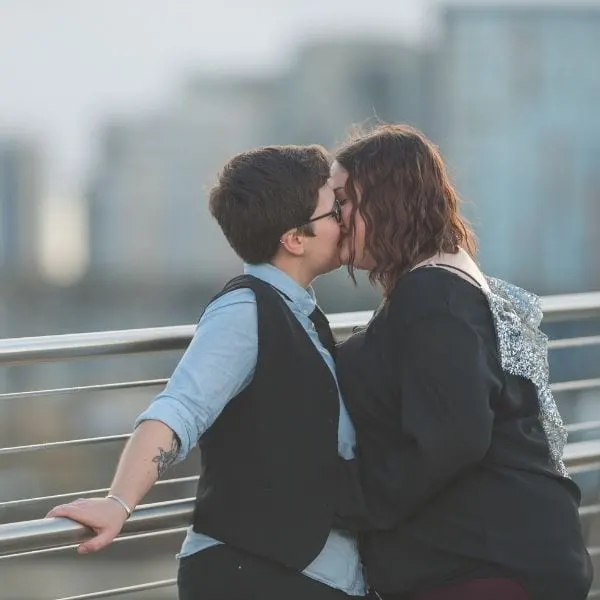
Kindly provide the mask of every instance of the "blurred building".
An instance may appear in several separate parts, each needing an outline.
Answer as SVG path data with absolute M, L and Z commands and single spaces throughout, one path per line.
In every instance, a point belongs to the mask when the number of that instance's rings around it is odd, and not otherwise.
M 16 137 L 0 137 L 0 276 L 7 277 L 31 278 L 37 274 L 40 230 L 39 231 L 41 161 L 38 148 L 29 140 Z
M 239 264 L 207 210 L 207 192 L 223 162 L 239 151 L 269 143 L 322 143 L 329 148 L 345 136 L 349 124 L 375 117 L 385 120 L 403 120 L 423 126 L 428 122 L 426 97 L 431 73 L 427 56 L 398 43 L 386 43 L 346 41 L 320 42 L 304 47 L 288 72 L 268 78 L 203 75 L 192 78 L 178 101 L 159 114 L 110 123 L 104 128 L 89 195 L 90 211 L 90 277 L 149 280 L 182 285 L 198 279 L 222 281 L 239 269 Z
M 600 7 L 516 7 L 450 6 L 442 13 L 443 38 L 439 50 L 435 96 L 438 100 L 437 136 L 480 237 L 482 263 L 487 271 L 525 284 L 544 294 L 600 288 L 600 270 L 597 265 L 600 248 L 600 86 L 597 58 L 600 54 Z
M 192 80 L 179 100 L 162 113 L 108 124 L 102 134 L 99 159 L 94 174 L 89 196 L 90 210 L 90 275 L 95 278 L 114 278 L 159 281 L 163 284 L 189 285 L 202 279 L 222 281 L 239 269 L 239 262 L 227 244 L 208 210 L 207 193 L 219 169 L 233 154 L 265 142 L 265 123 L 272 110 L 273 95 L 271 80 L 198 76 Z
M 373 118 L 410 121 L 424 127 L 427 120 L 426 90 L 431 78 L 426 56 L 395 42 L 370 43 L 349 41 L 315 43 L 302 49 L 288 71 L 269 77 L 199 75 L 191 79 L 179 99 L 158 114 L 110 122 L 103 130 L 89 192 L 90 252 L 88 282 L 111 282 L 111 295 L 99 302 L 105 309 L 116 301 L 122 322 L 110 326 L 144 326 L 151 318 L 156 323 L 188 322 L 198 316 L 202 305 L 229 278 L 239 272 L 240 264 L 209 213 L 207 205 L 208 190 L 221 166 L 235 153 L 264 144 L 321 143 L 330 148 L 345 135 L 349 124 Z M 322 305 L 328 310 L 349 310 L 374 306 L 376 293 L 366 286 L 356 290 L 342 271 L 321 280 L 317 286 Z M 86 317 L 101 326 L 96 317 Z M 96 302 L 101 292 L 92 295 Z
M 306 45 L 301 49 L 289 70 L 280 80 L 280 97 L 279 112 L 273 122 L 274 135 L 282 141 L 302 144 L 317 143 L 330 147 L 344 139 L 350 125 L 377 120 L 392 122 L 407 122 L 427 130 L 431 121 L 430 109 L 432 66 L 430 54 L 423 49 L 409 47 L 401 41 L 370 41 L 350 38 L 335 40 L 325 40 Z

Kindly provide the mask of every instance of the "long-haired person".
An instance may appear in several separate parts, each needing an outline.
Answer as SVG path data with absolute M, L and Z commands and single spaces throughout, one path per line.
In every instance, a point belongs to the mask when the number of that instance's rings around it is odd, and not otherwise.
M 566 472 L 561 456 L 567 436 L 548 384 L 547 340 L 538 328 L 542 315 L 537 297 L 506 282 L 484 276 L 474 260 L 476 244 L 468 224 L 459 214 L 459 202 L 437 148 L 418 131 L 404 125 L 382 125 L 350 139 L 338 152 L 331 171 L 331 185 L 342 204 L 344 240 L 340 255 L 351 271 L 362 268 L 382 291 L 382 305 L 364 332 L 357 333 L 338 349 L 338 377 L 357 434 L 358 464 L 365 503 L 373 521 L 386 529 L 363 533 L 361 551 L 370 583 L 384 600 L 584 600 L 592 578 L 591 563 L 583 541 L 578 514 L 580 491 Z

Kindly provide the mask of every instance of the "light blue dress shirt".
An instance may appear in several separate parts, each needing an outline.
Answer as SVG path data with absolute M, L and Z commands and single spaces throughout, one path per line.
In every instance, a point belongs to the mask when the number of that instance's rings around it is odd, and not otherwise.
M 196 445 L 201 436 L 217 418 L 228 402 L 245 388 L 253 378 L 258 352 L 257 309 L 255 295 L 248 287 L 227 293 L 209 305 L 199 321 L 194 337 L 163 392 L 158 395 L 148 409 L 137 418 L 135 426 L 145 420 L 157 420 L 164 423 L 175 432 L 181 442 L 178 460 L 183 460 Z M 340 530 L 332 530 L 321 552 L 303 572 L 307 576 L 352 595 L 365 595 L 365 586 L 356 537 L 351 533 Z M 309 317 L 316 305 L 313 288 L 305 289 L 282 271 L 270 264 L 245 265 L 244 271 L 270 284 L 280 291 L 287 304 L 307 333 L 337 381 L 333 358 L 323 346 Z M 347 459 L 354 457 L 355 433 L 340 393 L 340 414 L 338 432 L 338 454 Z M 187 556 L 220 543 L 204 534 L 195 533 L 190 526 L 178 557 Z

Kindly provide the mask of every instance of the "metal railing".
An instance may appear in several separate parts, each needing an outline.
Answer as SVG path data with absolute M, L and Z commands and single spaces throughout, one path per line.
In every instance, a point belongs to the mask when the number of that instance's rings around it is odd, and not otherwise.
M 56 362 L 184 349 L 193 335 L 194 325 L 93 333 L 87 333 L 0 340 L 0 367 L 47 362 Z M 74 547 L 90 533 L 86 528 L 65 519 L 39 519 L 0 524 L 0 560 L 58 551 Z M 190 522 L 194 498 L 183 498 L 139 506 L 126 524 L 117 542 L 182 532 Z M 600 316 L 600 292 L 582 294 L 550 296 L 542 298 L 545 322 L 562 321 Z M 26 398 L 61 396 L 82 392 L 101 392 L 142 388 L 153 388 L 164 385 L 168 379 L 148 379 L 85 386 L 22 391 L 0 394 L 0 401 L 15 401 Z M 568 469 L 573 472 L 600 468 L 600 440 L 571 443 L 567 445 L 564 458 Z M 68 447 L 124 441 L 128 438 L 126 434 L 0 448 L 0 456 Z M 355 328 L 365 326 L 373 314 L 369 311 L 351 313 L 337 313 L 329 316 L 334 332 L 339 339 L 347 337 Z M 0 511 L 23 506 L 33 507 L 66 501 L 77 497 L 107 493 L 105 489 L 2 502 Z M 167 587 L 175 583 L 174 578 L 74 596 L 61 600 L 86 600 Z M 600 378 L 553 383 L 555 393 L 600 389 Z M 600 344 L 600 335 L 552 341 L 550 347 L 552 351 Z M 600 429 L 600 422 L 570 424 L 569 433 Z M 588 518 L 600 513 L 600 503 L 581 508 L 581 518 Z M 158 482 L 157 487 L 194 481 L 198 477 L 184 477 Z M 590 548 L 593 554 L 600 554 L 600 548 Z

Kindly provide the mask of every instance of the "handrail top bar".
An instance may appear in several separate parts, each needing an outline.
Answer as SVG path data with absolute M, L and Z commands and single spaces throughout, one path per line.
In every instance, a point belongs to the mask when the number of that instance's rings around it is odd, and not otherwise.
M 544 321 L 558 321 L 570 318 L 583 318 L 595 316 L 600 316 L 600 291 L 590 292 L 567 294 L 548 295 L 541 297 L 541 305 L 544 315 Z
M 0 341 L 0 366 L 50 361 L 60 361 L 103 356 L 184 349 L 194 334 L 196 325 L 181 325 L 136 329 L 53 335 L 36 337 L 8 338 Z M 353 313 L 340 313 L 329 315 L 333 331 L 342 334 L 350 334 L 354 327 L 365 325 L 372 315 L 372 310 Z
M 12 338 L 0 340 L 0 366 L 48 361 L 54 361 L 159 351 L 181 350 L 188 344 L 195 331 L 195 324 L 163 327 L 55 335 L 34 337 Z M 600 315 L 600 292 L 586 292 L 586 293 L 546 296 L 541 298 L 542 306 L 546 320 L 553 321 L 597 315 Z M 341 336 L 349 335 L 356 327 L 366 326 L 373 313 L 372 311 L 359 311 L 355 312 L 335 313 L 328 315 L 334 332 Z
M 138 329 L 79 333 L 17 338 L 8 338 L 0 341 L 0 365 L 8 365 L 50 361 L 58 361 L 101 356 L 112 356 L 122 354 L 139 353 L 182 349 L 188 344 L 195 330 L 195 325 L 181 325 Z
M 0 557 L 13 554 L 56 547 L 80 542 L 89 537 L 92 532 L 84 526 L 65 518 L 44 518 L 33 520 L 0 524 Z M 123 528 L 123 534 L 134 533 L 143 533 L 155 531 L 157 523 L 162 528 L 170 528 L 189 525 L 194 503 L 194 498 L 184 498 L 148 504 L 139 506 L 125 524 Z

